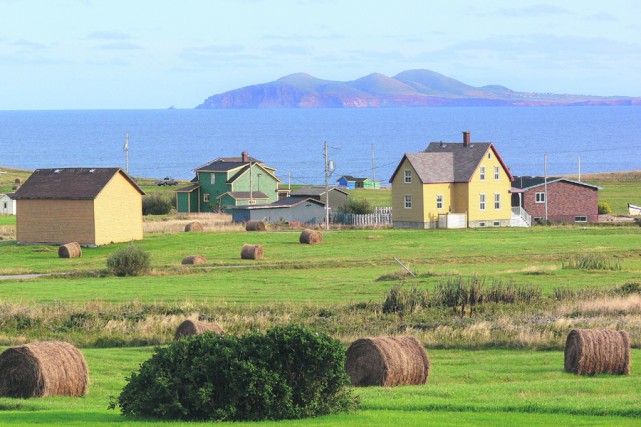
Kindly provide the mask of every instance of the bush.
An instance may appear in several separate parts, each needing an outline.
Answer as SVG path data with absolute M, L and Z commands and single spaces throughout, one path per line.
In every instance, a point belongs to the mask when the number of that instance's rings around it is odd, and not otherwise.
M 150 254 L 138 246 L 130 243 L 125 249 L 116 252 L 109 256 L 107 260 L 107 267 L 114 272 L 117 276 L 136 276 L 145 273 L 150 267 Z
M 164 348 L 158 348 L 152 358 L 142 364 L 138 373 L 133 373 L 117 400 L 111 402 L 110 407 L 120 406 L 123 415 L 186 420 L 253 420 L 301 418 L 340 412 L 355 408 L 358 403 L 347 387 L 349 379 L 344 370 L 344 350 L 338 341 L 300 326 L 286 326 L 271 329 L 264 335 L 253 333 L 239 337 L 207 333 L 178 340 Z
M 598 205 L 598 214 L 610 214 L 612 211 L 612 209 L 609 203 L 607 202 L 599 202 Z
M 346 202 L 342 206 L 338 208 L 338 213 L 353 214 L 371 214 L 375 212 L 375 208 L 371 206 L 368 200 L 366 199 L 357 200 L 357 199 L 348 198 Z
M 601 254 L 589 254 L 591 255 L 582 256 L 562 263 L 562 269 L 569 269 L 592 270 L 608 270 L 617 271 L 621 270 L 621 265 L 619 260 L 612 260 Z
M 143 197 L 142 206 L 142 211 L 143 215 L 164 215 L 169 213 L 174 207 L 173 198 L 169 195 L 157 192 Z
M 421 290 L 414 286 L 413 286 L 408 289 L 403 289 L 402 285 L 397 285 L 391 289 L 387 295 L 382 308 L 383 313 L 410 313 L 419 308 L 424 308 L 428 306 L 429 300 L 429 294 L 427 290 Z

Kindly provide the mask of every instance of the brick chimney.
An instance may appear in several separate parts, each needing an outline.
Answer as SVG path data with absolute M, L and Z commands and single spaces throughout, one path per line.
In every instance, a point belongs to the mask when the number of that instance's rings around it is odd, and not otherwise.
M 465 147 L 469 147 L 470 145 L 470 132 L 468 131 L 464 131 L 463 134 L 463 146 Z
M 248 153 L 247 151 L 243 151 L 241 154 L 243 164 L 244 163 L 249 163 L 249 158 Z

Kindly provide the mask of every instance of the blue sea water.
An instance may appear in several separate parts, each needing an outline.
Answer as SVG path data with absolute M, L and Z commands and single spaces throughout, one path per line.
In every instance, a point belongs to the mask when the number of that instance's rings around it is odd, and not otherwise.
M 125 133 L 129 133 L 129 171 L 133 177 L 172 177 L 191 179 L 195 168 L 217 157 L 239 156 L 244 150 L 276 169 L 284 183 L 290 173 L 292 183 L 324 183 L 323 142 L 328 141 L 330 158 L 335 162 L 334 180 L 344 174 L 372 177 L 372 146 L 377 179 L 387 181 L 404 153 L 420 151 L 432 141 L 461 142 L 463 131 L 470 131 L 472 142 L 493 142 L 514 175 L 543 175 L 543 154 L 548 153 L 548 171 L 550 175 L 577 172 L 580 156 L 582 173 L 641 169 L 641 107 L 458 107 L 448 108 L 234 110 L 89 110 L 67 111 L 0 111 L 0 165 L 25 168 L 125 166 Z

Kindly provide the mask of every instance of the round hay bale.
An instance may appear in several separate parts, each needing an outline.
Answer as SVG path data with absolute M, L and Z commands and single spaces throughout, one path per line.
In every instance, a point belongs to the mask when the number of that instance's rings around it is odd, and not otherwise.
M 56 341 L 44 341 L 9 348 L 0 355 L 0 396 L 6 396 L 19 398 L 44 397 L 54 395 L 81 397 L 87 392 L 89 383 L 89 371 L 85 359 L 78 349 L 69 343 Z
M 198 222 L 199 221 L 196 221 L 186 224 L 184 232 L 199 232 L 204 231 L 204 227 L 203 227 L 202 223 Z
M 306 229 L 301 232 L 299 240 L 301 244 L 321 244 L 323 241 L 323 237 L 321 232 L 314 230 Z
M 11 187 L 13 191 L 14 190 L 18 190 L 20 187 L 20 185 L 15 185 Z
M 202 255 L 191 255 L 193 256 L 188 256 L 183 259 L 182 262 L 183 265 L 191 265 L 206 264 L 206 258 Z
M 266 231 L 266 224 L 262 221 L 248 221 L 245 227 L 246 231 Z
M 241 251 L 241 259 L 259 260 L 264 258 L 264 251 L 262 245 L 244 244 Z
M 352 343 L 346 353 L 345 369 L 351 380 L 353 386 L 379 386 L 416 385 L 425 384 L 429 375 L 430 363 L 426 352 L 422 345 L 412 336 L 401 336 L 399 337 L 380 337 L 359 339 Z
M 14 182 L 15 184 L 19 184 L 23 183 L 23 179 L 19 178 L 15 178 Z
M 200 321 L 186 320 L 180 324 L 176 331 L 175 335 L 174 340 L 178 340 L 184 337 L 194 335 L 201 334 L 205 332 L 211 331 L 216 333 L 223 334 L 224 332 L 223 328 L 217 324 Z
M 565 371 L 581 375 L 593 375 L 599 373 L 630 375 L 630 340 L 627 332 L 623 331 L 591 329 L 577 329 L 571 331 L 567 337 L 564 356 L 564 365 Z
M 60 246 L 58 250 L 58 256 L 61 258 L 73 258 L 82 256 L 82 250 L 80 244 L 76 242 L 72 242 Z

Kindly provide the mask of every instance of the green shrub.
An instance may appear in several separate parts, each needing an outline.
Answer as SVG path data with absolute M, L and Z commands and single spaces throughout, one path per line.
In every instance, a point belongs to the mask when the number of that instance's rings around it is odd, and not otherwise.
M 348 198 L 346 202 L 342 206 L 338 208 L 338 213 L 353 214 L 370 214 L 374 213 L 375 209 L 370 203 L 367 199 L 356 199 Z
M 562 263 L 562 269 L 569 269 L 592 270 L 606 270 L 617 271 L 621 270 L 621 265 L 619 260 L 612 260 L 601 254 L 591 254 L 566 261 Z
M 419 308 L 424 308 L 428 306 L 429 300 L 429 294 L 427 290 L 419 290 L 416 286 L 412 286 L 408 289 L 403 289 L 402 285 L 398 285 L 389 290 L 382 308 L 383 313 L 410 313 Z
M 607 202 L 599 202 L 598 205 L 598 214 L 610 214 L 612 211 L 612 209 L 609 203 Z
M 142 204 L 142 209 L 143 215 L 164 215 L 169 213 L 174 207 L 174 202 L 172 196 L 167 194 L 156 192 L 143 197 Z
M 145 273 L 150 267 L 150 254 L 140 247 L 134 244 L 130 244 L 126 248 L 111 254 L 107 260 L 107 267 L 118 276 L 136 276 Z
M 344 370 L 345 352 L 338 340 L 299 326 L 286 326 L 271 329 L 264 335 L 253 333 L 239 337 L 207 333 L 176 341 L 164 348 L 158 348 L 152 358 L 142 364 L 138 373 L 133 373 L 117 400 L 111 402 L 110 407 L 120 406 L 122 414 L 165 419 L 200 420 L 252 420 L 301 418 L 340 412 L 355 408 L 358 403 L 347 387 L 349 380 Z

